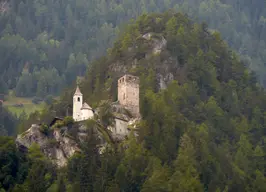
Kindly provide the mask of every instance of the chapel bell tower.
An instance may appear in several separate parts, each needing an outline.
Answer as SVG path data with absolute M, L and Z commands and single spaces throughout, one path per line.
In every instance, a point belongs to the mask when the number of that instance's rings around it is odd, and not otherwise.
M 81 110 L 83 103 L 83 95 L 80 91 L 79 87 L 77 86 L 75 93 L 73 97 L 73 118 L 76 122 L 77 121 L 81 120 L 82 116 L 82 112 Z

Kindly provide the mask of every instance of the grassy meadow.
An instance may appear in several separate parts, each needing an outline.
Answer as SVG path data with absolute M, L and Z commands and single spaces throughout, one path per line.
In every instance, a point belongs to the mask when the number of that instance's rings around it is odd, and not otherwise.
M 15 115 L 20 116 L 20 115 L 24 110 L 27 115 L 28 115 L 33 112 L 38 111 L 36 110 L 41 110 L 45 105 L 44 101 L 38 104 L 34 104 L 32 101 L 32 98 L 28 98 L 16 97 L 12 91 L 9 91 L 8 97 L 7 95 L 5 98 L 5 100 L 3 104 L 9 111 Z M 17 106 L 15 105 L 19 105 L 22 104 L 21 106 Z

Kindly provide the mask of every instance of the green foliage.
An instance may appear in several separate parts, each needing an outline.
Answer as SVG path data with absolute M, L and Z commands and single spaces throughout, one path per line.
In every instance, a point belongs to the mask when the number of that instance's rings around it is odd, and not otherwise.
M 183 15 L 168 12 L 163 14 L 144 15 L 129 26 L 124 35 L 122 34 L 115 44 L 109 55 L 93 63 L 84 82 L 80 85 L 89 89 L 84 93 L 85 97 L 93 103 L 99 103 L 102 98 L 112 98 L 113 91 L 109 91 L 111 79 L 114 83 L 119 76 L 116 71 L 120 65 L 140 77 L 140 99 L 142 120 L 138 125 L 138 138 L 131 137 L 117 148 L 115 156 L 108 150 L 94 162 L 90 161 L 89 165 L 84 162 L 78 165 L 88 167 L 86 171 L 90 171 L 90 177 L 76 177 L 72 176 L 70 181 L 75 189 L 81 183 L 86 183 L 86 189 L 102 191 L 109 189 L 127 191 L 262 191 L 264 184 L 260 190 L 255 183 L 264 182 L 265 164 L 263 158 L 265 153 L 263 128 L 265 121 L 264 115 L 266 108 L 265 91 L 258 86 L 253 74 L 248 72 L 236 54 L 230 50 L 217 32 L 213 33 L 208 32 L 205 24 L 196 24 Z M 138 35 L 155 31 L 158 36 L 164 36 L 168 43 L 166 49 L 156 56 L 144 57 L 149 51 L 149 45 L 141 51 L 145 54 L 140 55 L 134 46 L 141 46 L 142 41 Z M 163 90 L 159 88 L 157 74 L 173 73 L 173 80 Z M 102 125 L 108 125 L 108 107 L 103 112 L 99 111 L 99 115 Z M 79 173 L 86 174 L 85 170 L 79 171 L 70 170 L 75 174 Z M 94 127 L 96 122 L 88 121 L 89 127 Z M 92 164 L 100 169 L 96 172 L 91 166 Z M 99 126 L 104 130 L 104 126 Z M 260 174 L 257 170 L 261 170 Z
M 210 33 L 205 23 L 196 24 L 180 13 L 176 14 L 169 11 L 163 14 L 142 15 L 135 23 L 131 23 L 109 51 L 109 55 L 93 62 L 85 79 L 81 84 L 84 89 L 84 98 L 95 105 L 101 104 L 95 119 L 86 121 L 87 131 L 87 139 L 80 143 L 81 152 L 73 156 L 64 170 L 57 171 L 57 173 L 66 173 L 64 179 L 58 174 L 56 178 L 51 170 L 47 159 L 42 155 L 37 146 L 33 146 L 29 151 L 28 158 L 30 166 L 27 177 L 23 184 L 18 186 L 27 191 L 45 191 L 59 188 L 66 191 L 198 191 L 226 191 L 231 192 L 254 191 L 265 191 L 265 133 L 264 128 L 266 124 L 266 93 L 258 84 L 254 74 L 248 71 L 244 64 L 234 52 L 230 50 L 218 32 Z M 107 147 L 101 155 L 97 153 L 100 142 L 95 135 L 95 128 L 110 143 L 115 143 L 106 128 L 114 122 L 109 103 L 99 103 L 103 99 L 117 98 L 113 94 L 116 87 L 116 80 L 125 70 L 134 72 L 140 79 L 140 103 L 142 119 L 138 124 L 137 138 L 133 133 L 119 145 L 112 145 L 111 149 Z M 168 43 L 161 53 L 155 56 L 149 55 L 152 45 L 148 43 L 146 47 L 139 51 L 141 35 L 148 32 L 153 32 L 164 37 Z M 242 10 L 245 4 L 232 1 L 205 1 L 210 4 L 200 4 L 201 14 L 218 9 L 219 19 L 225 19 L 219 10 L 228 11 L 229 4 Z M 52 110 L 57 110 L 56 114 L 64 114 L 65 110 L 72 101 L 73 91 L 67 90 L 62 96 L 59 101 L 50 106 L 39 116 L 41 120 L 48 118 Z M 184 1 L 179 9 L 187 10 L 190 15 L 199 8 L 190 5 L 191 1 Z M 158 75 L 164 77 L 171 76 L 165 87 L 159 87 Z M 71 18 L 74 13 L 70 6 L 66 7 L 67 16 Z M 148 11 L 152 5 L 156 5 L 154 0 L 148 5 L 141 1 Z M 69 66 L 76 60 L 77 55 L 73 54 L 69 60 Z M 133 1 L 127 1 L 127 6 L 137 7 L 137 3 Z M 252 14 L 259 15 L 264 11 L 259 8 Z M 172 1 L 162 1 L 167 5 L 171 5 Z M 56 126 L 63 126 L 65 121 L 59 122 Z M 125 11 L 120 7 L 115 7 L 117 11 Z M 38 9 L 38 15 L 42 14 L 43 9 Z M 257 3 L 258 7 L 265 5 Z M 244 16 L 242 22 L 247 22 Z M 138 14 L 132 11 L 131 15 Z
M 50 134 L 49 133 L 49 126 L 45 124 L 42 124 L 40 127 L 40 132 L 41 132 L 46 135 Z
M 45 97 L 44 101 L 47 105 L 51 105 L 53 101 L 53 96 L 51 95 L 49 95 Z
M 55 128 L 60 128 L 64 126 L 65 126 L 64 122 L 60 120 L 59 120 L 57 121 L 56 121 L 54 125 L 52 126 L 53 130 Z
M 41 98 L 35 97 L 32 99 L 32 103 L 37 104 L 38 104 L 43 101 Z
M 169 191 L 185 191 L 189 192 L 190 191 L 194 191 L 203 192 L 203 186 L 200 181 L 199 178 L 199 173 L 197 173 L 196 165 L 195 152 L 192 142 L 188 135 L 184 134 L 182 137 L 178 154 L 177 159 L 174 163 L 175 167 L 175 171 L 170 181 L 171 186 L 171 190 Z
M 15 142 L 13 138 L 7 137 L 0 137 L 0 168 L 1 172 L 0 179 L 0 189 L 3 190 L 7 190 L 13 188 L 15 184 L 23 182 L 27 174 L 27 167 L 28 169 L 27 163 L 25 159 L 25 156 L 18 151 L 16 147 Z
M 73 124 L 74 122 L 74 120 L 72 116 L 66 116 L 65 118 L 64 116 L 63 122 L 64 126 L 69 126 Z
M 27 177 L 23 184 L 23 185 L 20 186 L 21 190 L 30 191 L 46 191 L 46 189 L 50 186 L 53 179 L 53 169 L 50 164 L 48 160 L 40 150 L 40 148 L 37 144 L 33 144 L 29 149 L 28 155 L 28 159 L 30 163 L 30 167 L 29 168 Z
M 1 56 L 0 93 L 7 93 L 7 89 L 15 89 L 16 95 L 26 97 L 38 96 L 44 98 L 47 94 L 56 95 L 68 84 L 74 83 L 77 77 L 84 75 L 90 61 L 103 55 L 113 44 L 114 40 L 120 33 L 124 22 L 137 17 L 144 13 L 161 12 L 170 9 L 182 12 L 199 21 L 205 21 L 214 31 L 219 30 L 227 42 L 239 52 L 250 68 L 256 71 L 262 83 L 264 83 L 265 69 L 265 39 L 263 35 L 265 31 L 265 22 L 266 14 L 264 8 L 265 2 L 261 0 L 255 2 L 231 0 L 217 1 L 211 0 L 189 1 L 166 0 L 162 1 L 134 0 L 112 1 L 108 2 L 91 0 L 87 1 L 77 0 L 73 3 L 69 0 L 62 2 L 58 0 L 53 1 L 49 0 L 44 2 L 40 0 L 31 1 L 11 0 L 5 5 L 9 8 L 0 17 L 1 32 L 0 41 Z M 180 55 L 187 54 L 180 51 L 176 41 L 182 40 L 182 36 L 185 32 L 174 17 L 169 22 L 157 15 L 153 20 L 145 14 L 141 16 L 139 28 L 143 33 L 150 32 L 160 32 L 164 26 L 167 30 L 167 36 L 179 33 L 178 39 L 173 39 L 170 43 Z M 141 35 L 138 29 L 126 26 L 126 32 L 122 41 L 115 45 L 112 54 L 117 56 L 134 45 L 134 39 Z M 167 22 L 166 26 L 160 25 Z
M 52 129 L 57 128 L 66 127 L 64 126 L 68 127 L 71 127 L 73 125 L 74 121 L 72 117 L 71 116 L 67 116 L 62 120 L 57 120 L 53 126 L 52 125 Z
M 0 103 L 0 136 L 13 135 L 15 134 L 15 127 L 16 129 L 18 119 L 14 116 L 7 110 L 3 106 L 1 102 Z

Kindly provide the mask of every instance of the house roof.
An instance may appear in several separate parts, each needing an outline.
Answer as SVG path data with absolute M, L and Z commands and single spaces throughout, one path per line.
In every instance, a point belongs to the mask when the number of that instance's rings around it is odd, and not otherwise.
M 75 93 L 75 95 L 82 95 L 82 94 L 78 86 L 77 87 Z
M 61 121 L 65 118 L 61 117 L 54 117 L 49 124 L 50 127 L 55 124 L 56 121 L 61 120 Z
M 83 104 L 83 105 L 81 109 L 92 109 L 86 102 L 84 103 Z

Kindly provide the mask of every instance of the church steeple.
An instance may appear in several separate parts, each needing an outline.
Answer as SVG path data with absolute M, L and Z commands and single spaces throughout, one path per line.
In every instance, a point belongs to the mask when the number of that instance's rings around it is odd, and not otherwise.
M 83 95 L 80 90 L 78 85 L 77 87 L 74 95 L 81 95 L 79 96 Z
M 81 110 L 83 103 L 83 95 L 80 90 L 78 86 L 77 86 L 76 90 L 73 96 L 73 119 L 76 121 L 78 121 L 82 119 L 82 110 Z

